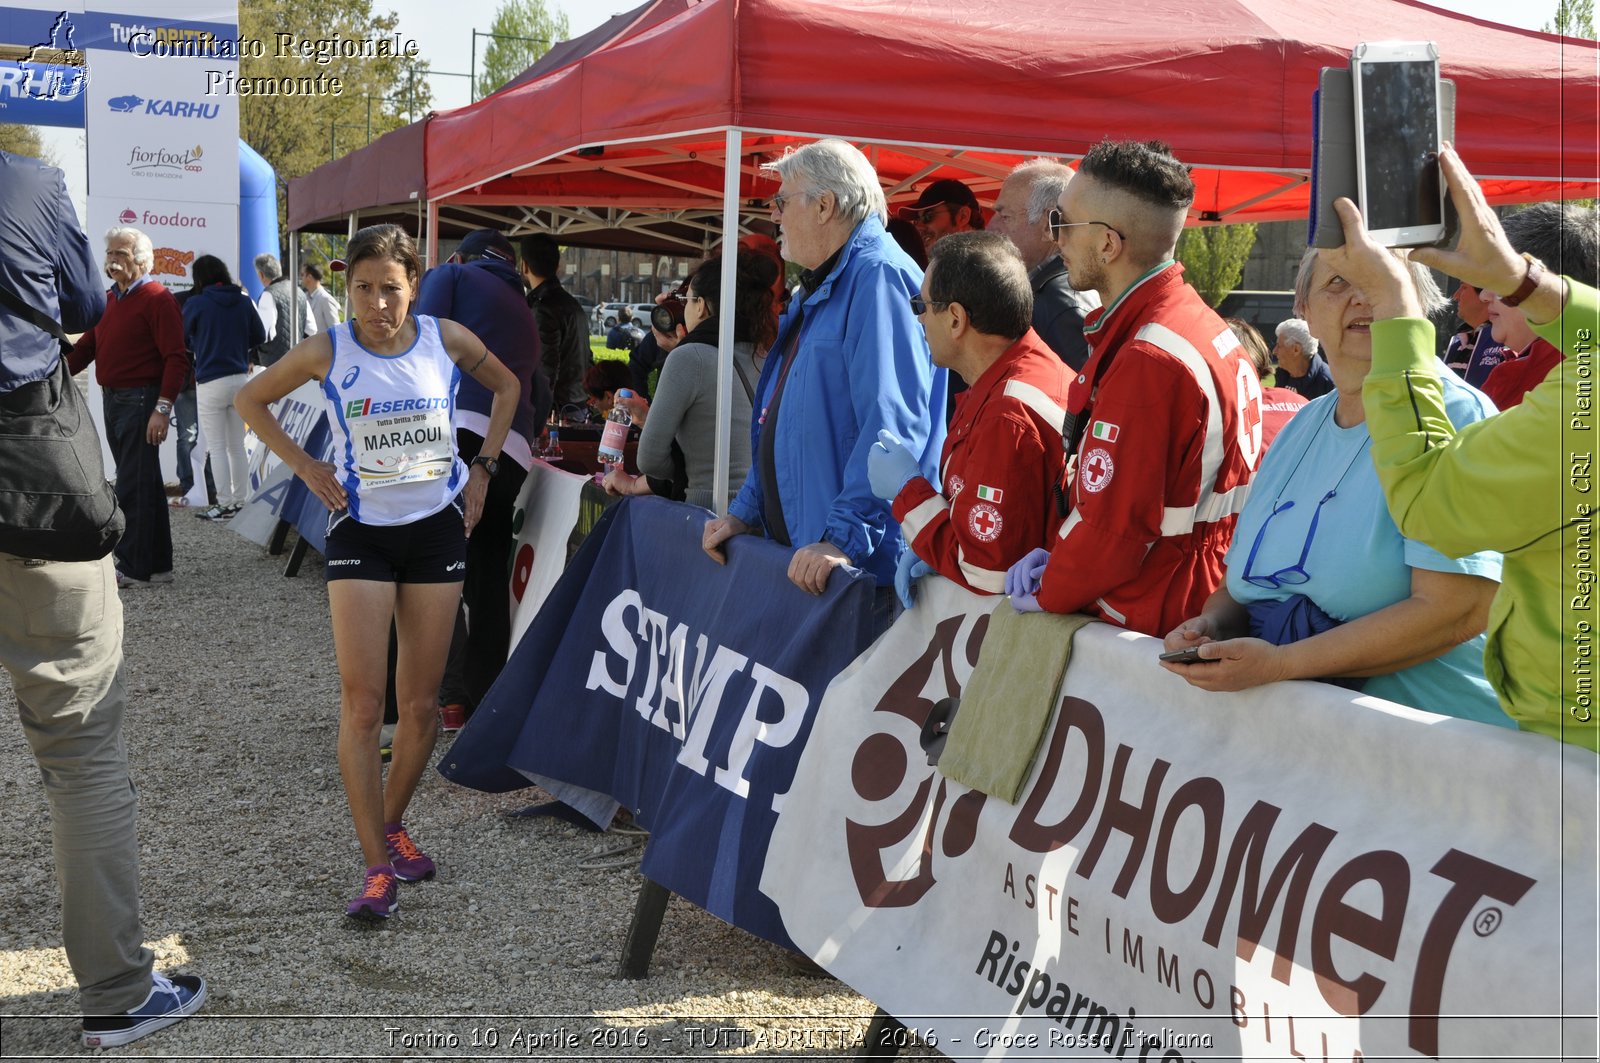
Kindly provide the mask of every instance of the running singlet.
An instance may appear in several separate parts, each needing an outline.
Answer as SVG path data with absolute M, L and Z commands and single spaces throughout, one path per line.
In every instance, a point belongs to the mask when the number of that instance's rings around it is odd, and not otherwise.
M 408 350 L 392 356 L 377 355 L 359 344 L 348 321 L 329 330 L 334 348 L 331 367 L 321 386 L 329 405 L 334 460 L 340 482 L 347 492 L 349 516 L 364 524 L 386 526 L 410 523 L 436 513 L 450 503 L 466 480 L 466 468 L 454 451 L 455 396 L 461 373 L 447 355 L 434 317 L 413 315 L 418 337 Z

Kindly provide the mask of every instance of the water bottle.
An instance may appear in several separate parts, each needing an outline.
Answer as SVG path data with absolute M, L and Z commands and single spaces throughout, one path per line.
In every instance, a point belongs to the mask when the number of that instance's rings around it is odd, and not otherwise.
M 561 460 L 563 456 L 559 434 L 559 430 L 552 426 L 548 431 L 548 440 L 541 456 L 550 461 L 556 461 Z
M 632 392 L 626 388 L 615 391 L 615 400 L 607 419 L 597 451 L 597 458 L 607 471 L 623 464 L 625 446 L 631 421 L 631 414 L 622 400 L 632 397 Z

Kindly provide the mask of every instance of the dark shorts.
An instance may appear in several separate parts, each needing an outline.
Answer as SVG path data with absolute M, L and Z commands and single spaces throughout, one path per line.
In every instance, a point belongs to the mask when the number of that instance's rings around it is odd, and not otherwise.
M 458 499 L 433 515 L 408 524 L 388 526 L 365 525 L 347 516 L 338 519 L 326 536 L 326 580 L 356 579 L 396 583 L 459 583 L 465 579 L 466 547 L 463 513 Z

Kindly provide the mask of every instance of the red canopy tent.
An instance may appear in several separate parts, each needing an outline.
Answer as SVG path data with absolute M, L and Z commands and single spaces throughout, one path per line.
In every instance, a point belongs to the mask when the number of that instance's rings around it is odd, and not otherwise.
M 692 221 L 721 205 L 725 130 L 740 130 L 741 199 L 766 194 L 754 161 L 785 143 L 834 134 L 867 148 L 894 198 L 911 198 L 913 184 L 933 176 L 964 176 L 984 195 L 1023 154 L 1078 156 L 1104 137 L 1160 138 L 1195 168 L 1197 221 L 1264 221 L 1306 217 L 1312 141 L 1311 99 L 1320 67 L 1346 64 L 1351 47 L 1362 40 L 1427 39 L 1440 43 L 1444 74 L 1458 85 L 1457 145 L 1497 203 L 1592 195 L 1600 188 L 1600 87 L 1596 43 L 1507 28 L 1402 0 L 1132 0 L 1088 10 L 1043 0 L 974 5 L 935 0 L 667 0 L 676 12 L 591 51 L 580 61 L 466 108 L 434 116 L 427 133 L 427 188 L 431 203 L 496 210 L 521 208 L 527 221 L 570 233 L 597 226 L 648 227 L 663 219 Z

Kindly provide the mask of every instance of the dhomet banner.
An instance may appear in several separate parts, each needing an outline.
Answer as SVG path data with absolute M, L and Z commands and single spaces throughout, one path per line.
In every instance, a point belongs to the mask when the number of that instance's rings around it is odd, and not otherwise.
M 560 470 L 540 460 L 534 460 L 512 515 L 515 540 L 509 586 L 512 615 L 510 646 L 512 653 L 565 567 L 568 542 L 578 519 L 581 490 L 588 477 Z
M 783 945 L 788 942 L 775 908 L 756 888 L 771 832 L 828 681 L 869 643 L 874 586 L 871 576 L 840 569 L 820 597 L 799 590 L 786 576 L 790 551 L 754 536 L 739 536 L 728 545 L 728 565 L 717 565 L 699 547 L 707 510 L 651 497 L 626 498 L 603 515 L 545 601 L 496 682 L 440 765 L 442 774 L 461 784 L 492 793 L 526 787 L 531 777 L 547 777 L 610 797 L 634 810 L 637 821 L 651 832 L 640 869 L 646 876 L 736 926 Z
M 1157 666 L 1158 641 L 1093 623 L 1078 634 L 1055 714 L 1019 804 L 1011 805 L 945 780 L 919 747 L 919 728 L 935 701 L 958 694 L 974 669 L 993 603 L 938 579 L 923 580 L 919 603 L 829 687 L 772 837 L 762 883 L 796 945 L 954 1059 L 1274 1060 L 1596 1058 L 1596 757 L 1539 736 L 1438 717 L 1314 683 L 1284 683 L 1233 695 L 1199 692 Z

